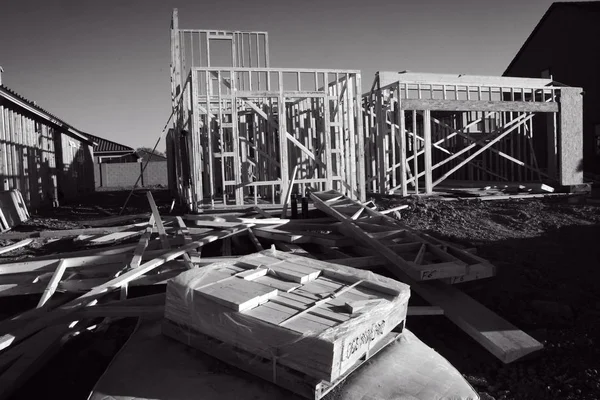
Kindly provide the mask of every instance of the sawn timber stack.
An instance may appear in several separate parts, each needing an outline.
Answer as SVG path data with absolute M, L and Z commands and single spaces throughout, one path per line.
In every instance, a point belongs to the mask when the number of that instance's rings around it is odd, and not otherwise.
M 165 315 L 166 320 L 216 339 L 224 343 L 273 361 L 273 368 L 278 364 L 331 383 L 342 376 L 397 326 L 403 326 L 410 292 L 407 285 L 372 273 L 277 251 L 263 251 L 234 261 L 219 263 L 186 272 L 168 282 Z M 185 335 L 179 335 L 176 340 L 188 341 Z

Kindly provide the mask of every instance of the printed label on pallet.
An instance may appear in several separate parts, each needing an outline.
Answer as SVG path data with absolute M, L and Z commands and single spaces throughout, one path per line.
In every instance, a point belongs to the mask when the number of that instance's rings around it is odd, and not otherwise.
M 381 320 L 371 324 L 359 333 L 344 340 L 342 351 L 340 368 L 342 372 L 348 367 L 356 362 L 371 346 L 373 342 L 382 337 L 386 333 L 385 330 L 386 320 Z

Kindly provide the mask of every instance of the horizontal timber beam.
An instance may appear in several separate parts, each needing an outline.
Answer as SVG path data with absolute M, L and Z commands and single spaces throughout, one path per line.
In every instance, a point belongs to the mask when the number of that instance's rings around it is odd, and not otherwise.
M 521 112 L 548 112 L 557 113 L 559 108 L 558 103 L 552 102 L 532 102 L 510 101 L 488 101 L 466 100 L 452 100 L 430 99 L 402 99 L 400 106 L 401 109 L 406 110 L 462 111 L 488 111 Z

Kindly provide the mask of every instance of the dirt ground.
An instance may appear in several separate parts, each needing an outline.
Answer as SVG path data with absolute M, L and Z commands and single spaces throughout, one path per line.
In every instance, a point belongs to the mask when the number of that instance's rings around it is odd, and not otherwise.
M 420 338 L 448 359 L 486 399 L 600 399 L 600 207 L 593 205 L 570 204 L 566 198 L 539 200 L 483 201 L 474 200 L 452 201 L 426 201 L 415 199 L 402 202 L 410 205 L 409 209 L 401 211 L 402 220 L 411 226 L 440 238 L 477 248 L 477 254 L 491 261 L 498 269 L 498 275 L 490 279 L 463 284 L 464 291 L 544 344 L 544 349 L 527 359 L 506 365 L 498 361 L 445 318 L 435 317 L 416 317 L 408 320 L 407 325 Z M 379 200 L 380 207 L 393 206 Z
M 505 366 L 444 317 L 410 317 L 406 325 L 421 339 L 449 360 L 481 394 L 483 399 L 600 399 L 600 289 L 600 207 L 596 205 L 572 204 L 565 198 L 552 198 L 539 200 L 481 201 L 476 200 L 440 201 L 411 198 L 397 201 L 375 200 L 382 210 L 399 204 L 409 204 L 409 208 L 400 212 L 402 220 L 415 228 L 468 247 L 476 247 L 479 255 L 489 260 L 498 267 L 498 277 L 462 284 L 464 291 L 544 344 L 544 349 L 523 360 Z M 40 393 L 54 394 L 63 399 L 84 399 L 135 326 L 135 319 L 124 319 L 105 327 L 99 332 L 82 334 L 70 341 L 13 399 L 37 398 Z M 95 207 L 100 206 L 103 210 L 118 213 L 127 193 L 98 193 L 75 203 L 42 213 L 17 230 L 63 229 L 81 227 L 81 220 L 106 217 Z M 35 306 L 38 297 L 22 296 L 17 307 L 0 300 L 1 317 Z M 136 194 L 125 211 L 130 214 L 149 211 L 144 194 Z M 167 213 L 172 203 L 167 191 L 153 193 L 162 212 Z M 11 254 L 11 258 L 38 255 L 39 251 L 32 247 Z M 69 241 L 59 241 L 54 244 L 57 253 L 70 245 Z

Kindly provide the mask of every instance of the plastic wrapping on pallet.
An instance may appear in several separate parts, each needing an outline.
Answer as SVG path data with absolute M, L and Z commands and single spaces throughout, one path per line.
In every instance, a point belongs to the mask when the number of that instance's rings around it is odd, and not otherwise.
M 193 330 L 317 378 L 333 381 L 365 355 L 369 349 L 405 319 L 410 290 L 407 285 L 369 272 L 277 252 L 266 251 L 234 260 L 184 272 L 168 283 L 165 318 Z

